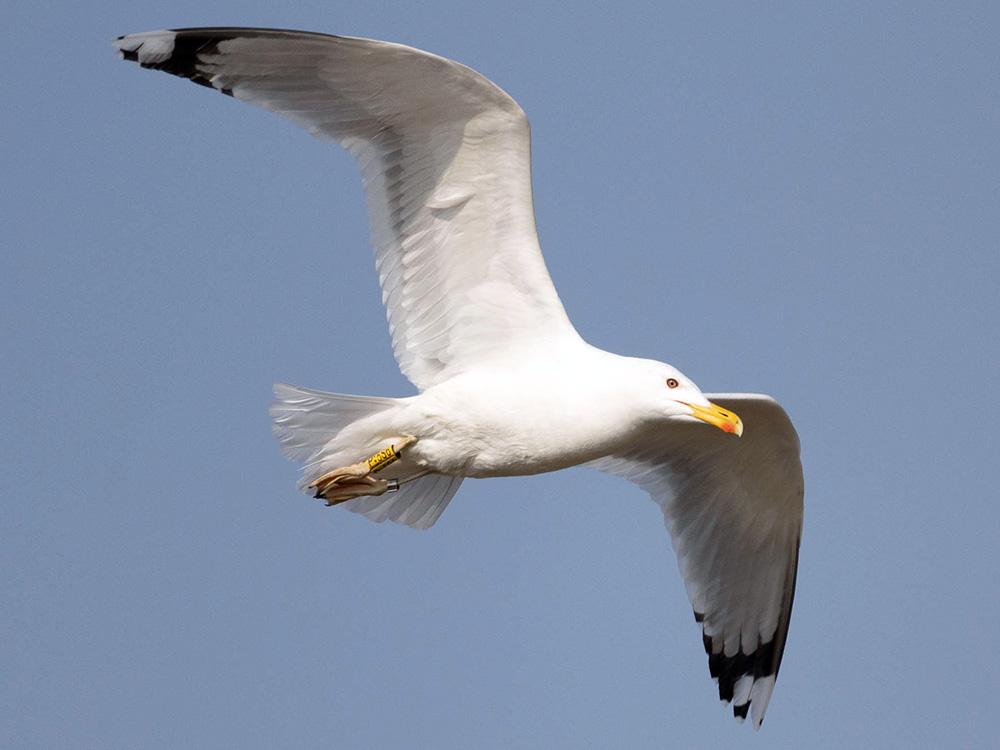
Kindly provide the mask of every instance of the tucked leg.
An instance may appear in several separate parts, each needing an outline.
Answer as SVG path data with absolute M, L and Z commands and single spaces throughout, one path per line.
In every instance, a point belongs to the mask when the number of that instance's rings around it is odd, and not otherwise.
M 403 450 L 416 442 L 416 438 L 408 436 L 375 454 L 362 462 L 330 471 L 313 481 L 308 487 L 316 489 L 315 497 L 327 500 L 327 506 L 338 504 L 359 496 L 377 496 L 397 487 L 395 480 L 377 479 L 371 476 L 399 459 Z

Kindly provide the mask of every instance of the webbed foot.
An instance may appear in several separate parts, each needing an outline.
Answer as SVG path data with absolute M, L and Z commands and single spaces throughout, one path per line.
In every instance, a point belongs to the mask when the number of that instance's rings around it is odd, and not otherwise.
M 324 474 L 312 482 L 308 488 L 316 490 L 315 497 L 326 500 L 327 506 L 335 505 L 357 497 L 366 496 L 376 496 L 398 489 L 399 483 L 394 479 L 377 479 L 371 476 L 400 458 L 402 450 L 415 443 L 417 439 L 408 436 L 359 463 L 333 470 Z

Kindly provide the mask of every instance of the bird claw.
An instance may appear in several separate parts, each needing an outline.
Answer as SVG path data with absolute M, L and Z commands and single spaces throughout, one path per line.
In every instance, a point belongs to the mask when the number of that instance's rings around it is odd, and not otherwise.
M 370 470 L 367 463 L 363 462 L 346 467 L 339 468 L 324 474 L 315 480 L 309 485 L 309 489 L 316 489 L 316 497 L 321 497 L 330 488 L 336 485 L 355 484 L 369 479 Z
M 339 504 L 358 497 L 367 496 L 379 496 L 390 490 L 390 481 L 385 479 L 375 479 L 371 477 L 350 478 L 345 482 L 329 485 L 322 491 L 317 492 L 316 497 L 324 500 L 327 507 Z

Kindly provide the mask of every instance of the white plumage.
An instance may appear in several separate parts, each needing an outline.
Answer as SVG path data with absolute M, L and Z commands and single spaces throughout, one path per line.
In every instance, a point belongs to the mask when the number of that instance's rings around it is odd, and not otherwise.
M 802 516 L 803 487 L 797 435 L 783 410 L 770 397 L 742 394 L 707 396 L 669 364 L 618 356 L 587 345 L 572 327 L 547 273 L 535 232 L 530 179 L 530 137 L 527 119 L 515 101 L 472 69 L 425 52 L 384 42 L 279 30 L 217 28 L 149 32 L 120 38 L 115 44 L 123 58 L 189 79 L 285 117 L 321 139 L 337 143 L 354 155 L 365 187 L 374 249 L 396 360 L 420 394 L 401 399 L 348 396 L 278 384 L 272 414 L 284 454 L 306 464 L 300 486 L 373 519 L 427 529 L 438 519 L 464 478 L 534 474 L 584 464 L 625 477 L 646 489 L 662 508 L 722 699 L 732 702 L 736 716 L 760 726 L 780 664 L 792 605 Z M 386 449 L 386 444 L 401 446 L 389 468 L 355 463 Z

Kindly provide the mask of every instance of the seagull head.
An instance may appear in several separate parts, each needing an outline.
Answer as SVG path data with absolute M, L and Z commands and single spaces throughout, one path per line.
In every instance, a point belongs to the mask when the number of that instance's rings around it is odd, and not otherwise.
M 716 427 L 724 432 L 740 436 L 743 432 L 743 423 L 738 415 L 709 401 L 697 386 L 689 379 L 672 366 L 663 364 L 659 369 L 657 388 L 659 392 L 662 414 L 668 418 L 686 422 L 699 421 Z

